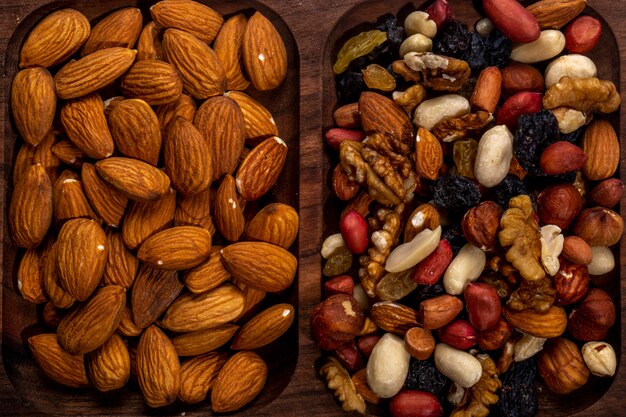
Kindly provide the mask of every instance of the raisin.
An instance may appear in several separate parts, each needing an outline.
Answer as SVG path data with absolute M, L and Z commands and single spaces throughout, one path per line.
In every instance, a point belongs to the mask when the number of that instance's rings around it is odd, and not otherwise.
M 499 205 L 505 209 L 507 209 L 509 204 L 509 200 L 513 197 L 520 195 L 529 195 L 529 193 L 526 189 L 524 182 L 520 180 L 515 176 L 509 173 L 504 179 L 495 189 L 496 201 Z
M 454 226 L 445 229 L 442 234 L 441 237 L 442 240 L 447 240 L 451 247 L 454 256 L 456 256 L 460 250 L 467 242 L 467 241 L 462 232 L 458 229 L 459 225 Z
M 413 272 L 413 268 L 397 273 L 393 273 L 389 272 L 385 274 L 377 284 L 375 290 L 377 297 L 384 301 L 395 301 L 404 297 L 413 291 L 418 285 L 412 278 Z
M 406 37 L 402 25 L 399 26 L 397 18 L 391 14 L 385 14 L 378 20 L 382 22 L 376 29 L 383 31 L 387 33 L 387 41 L 376 48 L 367 56 L 369 62 L 375 62 L 383 66 L 388 66 L 398 58 L 400 46 Z
M 474 165 L 475 163 L 478 145 L 477 141 L 473 139 L 468 139 L 464 140 L 459 140 L 453 143 L 453 159 L 460 174 L 466 177 L 475 178 L 474 173 Z
M 366 90 L 367 88 L 360 71 L 358 72 L 349 70 L 336 77 L 336 89 L 338 101 L 341 103 L 352 103 L 358 101 L 360 96 L 361 92 Z
M 484 63 L 485 67 L 492 66 L 503 67 L 508 64 L 510 55 L 512 50 L 512 41 L 497 29 L 491 32 L 484 41 L 485 51 L 484 49 L 485 57 L 485 61 Z
M 342 246 L 333 251 L 326 263 L 323 270 L 323 274 L 328 277 L 332 277 L 340 275 L 345 273 L 351 268 L 353 259 L 352 255 L 348 249 L 344 246 Z
M 450 380 L 438 371 L 434 364 L 428 360 L 422 361 L 411 359 L 409 370 L 405 382 L 405 386 L 410 389 L 425 391 L 435 395 L 440 401 L 445 402 L 445 398 L 450 384 Z
M 524 115 L 519 118 L 519 124 L 516 130 L 514 140 L 514 153 L 519 162 L 531 175 L 540 176 L 544 175 L 539 165 L 539 160 L 542 153 L 546 147 L 560 139 L 560 134 L 557 120 L 553 113 L 544 109 L 537 113 Z
M 377 64 L 371 64 L 362 71 L 363 79 L 368 88 L 373 89 L 384 91 L 393 91 L 396 86 L 396 82 L 394 77 L 383 67 Z
M 580 140 L 585 130 L 585 126 L 584 126 L 568 134 L 561 133 L 561 137 L 560 140 L 569 142 L 575 144 L 577 144 Z
M 461 59 L 470 46 L 470 37 L 469 32 L 464 24 L 458 21 L 450 23 L 444 30 L 440 30 L 434 40 L 433 45 L 433 52 Z
M 538 402 L 535 390 L 535 380 L 537 371 L 534 357 L 521 362 L 514 363 L 508 371 L 503 375 L 499 406 L 500 412 L 503 417 L 531 417 L 535 415 L 538 409 Z
M 429 285 L 419 285 L 414 293 L 416 298 L 415 298 L 418 303 L 420 303 L 425 300 L 441 295 L 445 294 L 445 288 L 440 284 L 435 284 Z
M 433 186 L 434 198 L 434 203 L 440 207 L 451 210 L 462 210 L 467 209 L 475 205 L 479 202 L 481 197 L 479 188 L 473 181 L 466 177 L 455 175 L 444 175 L 439 178 Z
M 379 30 L 368 31 L 362 32 L 346 41 L 338 53 L 336 61 L 333 66 L 333 70 L 336 74 L 340 74 L 347 70 L 351 62 L 355 59 L 368 54 L 387 40 L 387 33 Z

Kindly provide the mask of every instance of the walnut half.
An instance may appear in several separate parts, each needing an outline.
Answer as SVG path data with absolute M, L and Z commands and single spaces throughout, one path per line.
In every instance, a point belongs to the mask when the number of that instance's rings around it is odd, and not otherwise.
M 365 414 L 366 408 L 365 402 L 362 396 L 356 392 L 356 388 L 348 373 L 335 358 L 330 357 L 320 369 L 320 374 L 325 378 L 328 388 L 334 390 L 334 394 L 342 404 L 343 411 L 357 411 L 362 414 Z

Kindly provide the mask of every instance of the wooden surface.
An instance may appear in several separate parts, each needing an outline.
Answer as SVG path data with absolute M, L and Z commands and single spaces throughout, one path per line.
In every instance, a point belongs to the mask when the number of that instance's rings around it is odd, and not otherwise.
M 267 416 L 339 416 L 343 413 L 314 371 L 314 362 L 320 355 L 310 338 L 308 318 L 312 308 L 320 299 L 320 284 L 321 268 L 319 248 L 324 228 L 324 209 L 327 195 L 323 189 L 329 162 L 322 139 L 323 128 L 328 125 L 332 102 L 328 74 L 328 53 L 324 56 L 331 34 L 336 39 L 353 26 L 340 27 L 333 31 L 342 16 L 347 16 L 341 23 L 368 21 L 364 16 L 375 16 L 389 10 L 404 10 L 410 2 L 375 0 L 347 14 L 354 5 L 363 3 L 359 0 L 264 0 L 264 4 L 282 18 L 293 36 L 299 55 L 299 85 L 300 91 L 299 124 L 299 205 L 301 221 L 298 249 L 300 262 L 297 290 L 299 320 L 297 330 L 298 353 L 293 374 L 278 397 L 264 406 L 254 408 L 242 415 Z M 0 205 L 3 209 L 3 225 L 7 211 L 6 196 L 11 157 L 6 154 L 8 138 L 14 137 L 7 115 L 8 76 L 16 71 L 4 65 L 8 45 L 13 45 L 18 41 L 11 39 L 17 27 L 32 13 L 48 2 L 47 0 L 3 0 L 0 4 L 0 54 L 4 77 L 0 101 L 0 122 L 6 139 L 0 157 L 3 182 L 0 192 Z M 549 400 L 540 415 L 548 416 L 570 414 L 572 410 L 579 410 L 576 416 L 625 416 L 624 408 L 626 395 L 626 371 L 621 366 L 614 382 L 602 396 L 602 382 L 591 382 L 591 394 L 583 394 L 555 403 Z M 208 406 L 204 405 L 163 410 L 152 410 L 141 406 L 139 396 L 122 400 L 115 395 L 104 395 L 92 390 L 89 396 L 76 394 L 68 389 L 63 398 L 72 402 L 72 414 L 102 415 L 97 406 L 101 404 L 120 410 L 113 414 L 132 415 L 180 415 L 183 409 L 187 415 L 206 415 Z M 0 359 L 0 415 L 26 416 L 62 414 L 67 408 L 56 398 L 47 398 L 48 407 L 39 409 L 14 387 L 19 385 L 7 377 L 4 360 L 7 344 L 3 337 Z M 621 92 L 626 91 L 626 79 L 624 59 L 618 57 L 626 57 L 626 2 L 611 0 L 588 0 L 588 4 L 604 17 L 618 41 L 618 51 L 610 48 L 604 52 L 620 82 Z M 20 317 L 6 317 L 5 306 L 9 291 L 14 291 L 11 277 L 4 276 L 0 290 L 4 307 L 0 311 L 0 326 L 18 322 Z M 623 279 L 620 286 L 616 284 L 614 293 L 621 307 L 621 319 L 625 317 L 626 288 Z M 602 398 L 583 411 L 577 405 L 577 397 L 597 396 Z M 617 321 L 617 354 L 623 357 L 624 349 L 621 320 Z M 15 266 L 4 250 L 2 254 L 3 271 L 12 271 Z M 614 121 L 622 133 L 626 124 L 624 109 Z M 620 252 L 621 277 L 625 275 L 626 258 L 623 243 Z M 151 1 L 119 1 L 120 4 L 138 3 L 145 12 Z M 0 230 L 4 248 L 10 245 L 5 226 Z M 68 5 L 72 1 L 63 1 L 55 4 Z M 624 179 L 624 163 L 620 171 Z

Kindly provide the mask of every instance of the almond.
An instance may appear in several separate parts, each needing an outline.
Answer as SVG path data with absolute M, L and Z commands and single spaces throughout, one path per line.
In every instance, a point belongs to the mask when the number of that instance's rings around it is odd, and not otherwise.
M 288 148 L 285 142 L 277 136 L 274 136 L 265 140 L 255 147 L 252 150 L 244 159 L 239 166 L 236 177 L 236 182 L 237 190 L 242 197 L 249 201 L 257 200 L 269 191 L 269 190 L 276 182 L 281 173 L 286 160 Z
M 169 127 L 170 123 L 178 117 L 182 117 L 186 120 L 193 122 L 196 114 L 196 104 L 193 98 L 185 94 L 182 94 L 177 101 L 156 107 L 156 113 L 164 136 Z
M 150 236 L 164 229 L 170 225 L 175 212 L 176 202 L 176 193 L 171 189 L 156 201 L 140 202 L 131 202 L 125 216 L 122 228 L 122 236 L 125 246 L 132 250 L 136 250 Z
M 520 311 L 514 311 L 508 308 L 503 308 L 503 314 L 505 319 L 518 330 L 536 337 L 551 338 L 558 337 L 565 331 L 567 324 L 567 317 L 564 310 L 560 307 L 553 306 L 545 313 L 539 313 L 532 309 Z
M 45 169 L 51 181 L 54 182 L 58 176 L 58 169 L 61 162 L 57 156 L 51 150 L 55 146 L 56 140 L 54 133 L 49 132 L 40 144 L 35 147 L 26 143 L 23 144 L 18 153 L 13 168 L 13 186 L 17 184 L 25 172 L 29 169 L 31 165 L 41 164 Z
M 60 120 L 70 140 L 86 155 L 92 158 L 101 159 L 112 155 L 114 149 L 114 145 L 104 112 L 104 106 L 102 100 L 99 95 L 94 93 L 78 99 L 69 101 L 61 108 Z
M 205 400 L 207 394 L 211 388 L 221 368 L 226 362 L 228 358 L 228 354 L 224 352 L 212 352 L 192 358 L 186 361 L 181 364 L 181 388 L 178 397 L 181 401 L 187 404 L 194 404 Z
M 126 384 L 130 376 L 130 357 L 126 345 L 122 339 L 118 334 L 114 333 L 103 345 L 88 354 L 86 358 L 87 369 L 89 374 L 90 379 L 98 390 L 104 392 L 120 388 Z
M 160 127 L 158 119 L 156 115 L 149 105 L 145 101 L 138 99 L 127 99 L 116 105 L 110 114 L 108 120 L 110 131 L 118 151 L 126 156 L 141 160 L 150 164 L 156 166 L 160 155 L 162 139 Z
M 590 246 L 581 238 L 577 236 L 568 236 L 564 238 L 563 249 L 561 255 L 566 259 L 576 264 L 587 265 L 591 263 L 592 259 L 592 252 Z
M 78 98 L 93 92 L 107 85 L 116 79 L 128 70 L 134 61 L 137 51 L 119 47 L 113 47 L 99 50 L 76 61 L 71 61 L 61 68 L 56 74 L 54 78 L 55 86 L 55 90 L 59 98 L 66 99 Z
M 137 326 L 134 322 L 130 306 L 126 305 L 118 326 L 117 332 L 124 336 L 129 337 L 133 337 L 138 336 L 142 333 L 143 329 Z
M 20 52 L 20 68 L 41 66 L 46 68 L 54 66 L 64 61 L 78 50 L 88 38 L 90 34 L 90 24 L 88 19 L 77 10 L 66 8 L 54 12 L 45 17 L 29 34 Z
M 230 278 L 230 274 L 225 268 L 222 262 L 220 252 L 223 246 L 212 246 L 209 259 L 201 264 L 193 268 L 186 271 L 183 278 L 186 286 L 192 293 L 203 293 L 212 289 L 218 286 L 223 282 Z
M 528 6 L 527 10 L 534 15 L 542 29 L 560 29 L 582 12 L 586 6 L 586 0 L 542 0 Z
M 295 276 L 297 265 L 297 260 L 292 254 L 279 246 L 263 242 L 238 242 L 225 247 L 221 252 L 223 262 L 226 268 L 237 281 L 256 289 L 269 292 L 276 292 L 284 290 L 290 286 Z
M 121 79 L 121 90 L 125 97 L 142 99 L 150 105 L 160 105 L 175 102 L 182 95 L 183 84 L 182 80 L 177 70 L 171 65 L 165 62 L 152 60 L 150 61 L 137 61 Z
M 17 272 L 17 286 L 20 293 L 25 300 L 37 304 L 47 301 L 47 298 L 44 292 L 44 284 L 42 267 L 41 250 L 32 248 L 25 251 L 20 261 Z
M 348 201 L 352 199 L 358 192 L 360 188 L 359 184 L 355 181 L 351 180 L 348 174 L 343 168 L 340 162 L 335 167 L 333 171 L 332 180 L 332 187 L 333 191 L 338 198 L 343 201 Z
M 185 294 L 180 297 L 169 307 L 161 324 L 163 327 L 176 332 L 188 332 L 213 328 L 225 324 L 237 317 L 243 309 L 244 303 L 243 295 L 239 289 L 233 285 L 228 284 L 224 284 L 204 294 Z
M 135 324 L 141 328 L 146 328 L 165 312 L 170 305 L 182 291 L 183 285 L 179 280 L 176 272 L 153 269 L 143 264 L 138 274 L 132 289 L 131 298 L 132 311 Z
M 372 307 L 371 314 L 371 318 L 377 326 L 386 331 L 396 334 L 403 335 L 410 329 L 418 325 L 418 312 L 412 308 L 392 302 L 385 301 L 376 303 Z
M 184 195 L 192 195 L 207 189 L 211 182 L 212 174 L 212 161 L 209 147 L 202 135 L 191 122 L 179 117 L 174 120 L 169 126 L 164 147 L 163 157 L 165 165 L 165 171 L 170 178 L 173 188 Z
M 129 199 L 118 190 L 99 176 L 94 165 L 85 163 L 82 166 L 81 176 L 85 193 L 91 205 L 98 215 L 107 225 L 115 227 L 119 226 Z
M 413 124 L 405 111 L 390 99 L 380 94 L 372 92 L 365 92 L 361 94 L 359 101 L 359 109 L 362 126 L 367 134 L 371 134 L 377 132 L 384 134 L 389 135 L 399 142 L 406 145 L 407 149 L 413 138 Z
M 208 187 L 207 189 L 193 195 L 188 196 L 180 195 L 177 196 L 177 203 L 174 218 L 174 226 L 183 226 L 185 225 L 201 227 L 210 231 L 214 229 L 212 219 L 210 212 L 211 207 L 210 202 L 210 192 Z
M 288 66 L 286 49 L 283 41 L 280 35 L 272 23 L 263 15 L 258 11 L 249 19 L 245 28 L 242 47 L 244 64 L 252 83 L 257 90 L 262 91 L 271 90 L 279 87 L 286 77 Z
M 137 379 L 145 401 L 151 407 L 159 407 L 167 405 L 175 401 L 180 390 L 181 379 L 180 374 L 180 363 L 174 347 L 168 337 L 157 327 L 153 325 L 144 331 L 140 339 L 137 349 L 136 357 Z
M 168 192 L 170 185 L 170 180 L 162 171 L 146 163 L 136 159 L 119 157 L 112 157 L 100 161 L 95 164 L 99 175 L 129 198 L 137 201 L 154 200 L 158 199 L 164 194 Z
M 294 208 L 288 205 L 280 203 L 271 203 L 259 211 L 246 227 L 246 240 L 261 241 L 274 244 L 282 247 L 286 249 L 292 245 L 298 233 L 299 227 L 299 219 L 298 214 Z
M 292 305 L 283 303 L 272 306 L 258 314 L 247 322 L 239 331 L 233 340 L 231 348 L 235 350 L 254 349 L 270 344 L 284 334 L 291 326 L 294 320 L 294 309 Z
M 204 330 L 200 330 L 181 334 L 173 338 L 173 343 L 179 356 L 195 356 L 210 352 L 223 346 L 238 330 L 239 326 L 227 323 L 219 326 Z
M 439 140 L 429 131 L 420 127 L 415 142 L 415 163 L 416 171 L 418 175 L 429 180 L 436 180 L 439 175 L 439 171 L 443 164 L 443 151 Z
M 239 282 L 234 282 L 240 289 L 243 293 L 244 297 L 244 309 L 237 318 L 236 321 L 244 320 L 248 318 L 250 314 L 254 313 L 258 308 L 266 296 L 266 291 L 256 289 L 245 285 Z
M 56 106 L 56 98 L 53 79 L 50 73 L 44 68 L 32 68 L 19 71 L 13 80 L 11 88 L 11 107 L 14 121 L 17 129 L 24 141 L 31 145 L 36 146 L 44 139 L 52 127 Z
M 224 174 L 232 174 L 239 161 L 244 145 L 244 118 L 238 104 L 231 98 L 220 96 L 208 99 L 201 105 L 196 114 L 194 124 L 203 135 L 209 147 L 213 164 L 213 180 L 217 180 Z
M 142 29 L 142 15 L 140 9 L 132 7 L 126 7 L 118 10 L 105 17 L 94 26 L 90 34 L 81 51 L 81 56 L 85 56 L 102 49 L 106 48 L 115 47 L 132 48 L 137 40 Z
M 103 274 L 107 256 L 106 235 L 100 226 L 96 221 L 88 219 L 73 219 L 66 222 L 59 233 L 57 244 L 57 255 L 59 282 L 66 291 L 75 298 L 81 301 L 86 300 L 100 282 Z
M 148 60 L 163 60 L 163 54 L 159 30 L 154 22 L 148 22 L 143 29 L 138 39 L 136 48 L 137 52 L 136 61 Z
M 214 50 L 224 67 L 227 79 L 226 90 L 237 90 L 242 91 L 247 89 L 249 85 L 243 74 L 242 67 L 242 48 L 244 36 L 244 32 L 247 24 L 247 18 L 242 14 L 237 14 L 226 21 L 218 33 L 214 43 Z
M 226 174 L 223 179 L 217 192 L 214 205 L 214 217 L 217 228 L 226 239 L 233 242 L 238 240 L 244 231 L 245 225 L 245 221 L 242 209 L 238 202 L 238 198 L 236 190 L 234 178 L 230 175 Z
M 463 309 L 463 302 L 458 298 L 447 294 L 434 297 L 420 303 L 419 310 L 419 320 L 425 329 L 432 330 L 440 328 L 451 322 Z
M 201 3 L 190 0 L 168 0 L 166 1 L 160 1 L 150 8 L 150 12 L 153 20 L 159 28 L 174 28 L 183 30 L 193 35 L 206 44 L 210 44 L 218 33 L 224 21 L 221 15 L 209 7 Z
M 54 212 L 56 220 L 60 222 L 75 218 L 91 218 L 98 221 L 97 216 L 90 206 L 85 195 L 82 182 L 75 179 L 64 179 L 60 177 L 55 184 L 54 189 Z
M 42 310 L 41 315 L 41 319 L 44 325 L 51 329 L 55 330 L 58 326 L 63 318 L 67 310 L 60 309 L 54 306 L 54 304 L 50 301 L 45 304 Z
M 211 406 L 213 411 L 218 413 L 235 411 L 241 408 L 254 399 L 260 392 L 265 384 L 268 370 L 266 364 L 256 353 L 248 351 L 244 351 L 234 354 L 224 365 L 218 375 L 211 392 Z
M 206 44 L 191 34 L 177 29 L 167 29 L 163 36 L 163 50 L 165 59 L 179 71 L 182 77 L 184 87 L 195 99 L 202 99 L 223 94 L 226 83 L 226 77 L 223 67 L 214 51 Z
M 235 101 L 239 106 L 243 114 L 245 135 L 246 141 L 257 143 L 264 139 L 274 136 L 278 136 L 278 129 L 270 111 L 260 103 L 245 93 L 238 91 L 229 91 L 224 95 Z
M 8 215 L 9 226 L 13 240 L 19 247 L 30 248 L 38 246 L 43 240 L 48 230 L 52 220 L 53 204 L 52 184 L 44 168 L 40 163 L 30 167 L 14 188 Z
M 66 164 L 74 167 L 81 168 L 85 161 L 86 157 L 82 150 L 72 143 L 71 141 L 63 139 L 54 145 L 51 149 L 51 151 L 57 159 Z
M 126 292 L 124 288 L 119 286 L 105 286 L 95 292 L 94 296 L 85 303 L 80 305 L 65 316 L 59 325 L 57 332 L 59 343 L 69 354 L 82 354 L 90 352 L 103 345 L 115 331 L 118 326 L 126 301 Z
M 620 160 L 620 154 L 619 141 L 612 125 L 606 120 L 600 119 L 596 119 L 586 128 L 582 143 L 583 150 L 588 158 L 583 166 L 583 172 L 586 178 L 590 180 L 600 180 L 611 177 L 616 171 Z
M 75 298 L 62 288 L 59 282 L 57 259 L 57 244 L 54 243 L 47 255 L 43 260 L 43 275 L 45 291 L 48 297 L 55 307 L 64 309 L 72 306 L 75 302 Z
M 139 249 L 137 256 L 142 262 L 155 268 L 169 270 L 179 270 L 193 268 L 208 259 L 211 247 L 211 234 L 205 229 L 192 226 L 177 226 L 157 233 L 146 239 Z
M 50 378 L 56 382 L 69 387 L 85 387 L 89 385 L 89 381 L 86 372 L 83 355 L 73 355 L 66 352 L 59 346 L 56 335 L 51 333 L 32 336 L 28 338 L 28 343 L 35 360 L 44 373 Z
M 417 207 L 410 215 L 405 227 L 404 234 L 404 243 L 409 242 L 418 234 L 425 229 L 435 230 L 440 224 L 440 216 L 438 211 L 434 204 L 426 203 Z
M 121 233 L 117 229 L 109 228 L 106 232 L 106 236 L 108 251 L 107 260 L 105 266 L 102 282 L 105 285 L 119 285 L 127 289 L 133 286 L 138 267 L 138 261 L 134 254 L 125 247 L 123 241 Z

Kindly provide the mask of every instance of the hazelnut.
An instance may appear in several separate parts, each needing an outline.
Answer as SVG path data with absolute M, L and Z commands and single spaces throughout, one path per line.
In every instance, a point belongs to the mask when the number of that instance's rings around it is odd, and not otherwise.
M 500 319 L 494 327 L 488 330 L 480 332 L 477 337 L 477 343 L 483 350 L 496 350 L 503 346 L 509 339 L 515 329 L 506 320 Z
M 447 344 L 452 347 L 462 350 L 467 350 L 476 344 L 477 336 L 477 332 L 467 320 L 458 319 L 437 330 L 437 335 L 440 341 Z
M 601 340 L 605 338 L 610 328 L 614 323 L 616 317 L 615 306 L 611 298 L 605 291 L 598 289 L 591 289 L 578 307 L 571 312 L 570 314 L 567 328 L 572 336 L 576 339 L 583 341 Z
M 419 316 L 420 321 L 425 329 L 433 330 L 442 327 L 452 321 L 463 309 L 463 303 L 459 298 L 447 294 L 428 299 L 420 303 Z
M 560 267 L 554 278 L 554 286 L 557 296 L 557 303 L 560 305 L 568 305 L 580 301 L 587 293 L 590 281 L 587 266 L 578 264 L 572 263 L 560 257 Z
M 572 184 L 556 184 L 548 187 L 541 192 L 537 199 L 537 213 L 542 224 L 550 224 L 555 225 L 562 229 L 567 228 L 580 212 L 583 206 L 583 200 L 578 190 Z
M 357 301 L 351 296 L 344 294 L 338 294 L 330 297 L 315 307 L 312 312 L 310 321 L 312 336 L 320 348 L 324 350 L 334 350 L 344 343 L 353 339 L 360 331 L 362 327 L 364 319 L 364 315 Z
M 591 246 L 611 246 L 619 242 L 624 228 L 624 222 L 621 216 L 613 210 L 603 207 L 595 207 L 584 210 L 578 217 L 574 225 L 573 230 L 574 234 L 582 238 Z
M 579 388 L 587 382 L 589 372 L 583 361 L 582 356 L 575 343 L 563 338 L 559 337 L 550 340 L 545 346 L 538 356 L 538 370 L 540 375 L 550 390 L 558 394 L 567 394 Z
M 359 189 L 359 184 L 354 181 L 350 180 L 347 172 L 342 168 L 341 164 L 338 164 L 335 168 L 333 173 L 332 182 L 333 190 L 339 199 L 345 201 L 349 200 L 355 196 Z
M 598 205 L 611 208 L 619 203 L 624 191 L 624 184 L 620 179 L 614 178 L 609 178 L 598 183 L 593 189 L 590 194 L 591 199 Z
M 462 220 L 462 228 L 465 238 L 474 245 L 486 251 L 493 250 L 497 242 L 497 234 L 500 224 L 500 218 L 502 217 L 503 211 L 499 205 L 491 201 L 486 201 L 467 211 Z
M 587 366 L 593 375 L 604 377 L 607 376 L 614 376 L 616 369 L 616 355 L 614 350 L 610 344 L 603 342 L 589 342 L 582 346 L 582 350 L 583 358 Z

